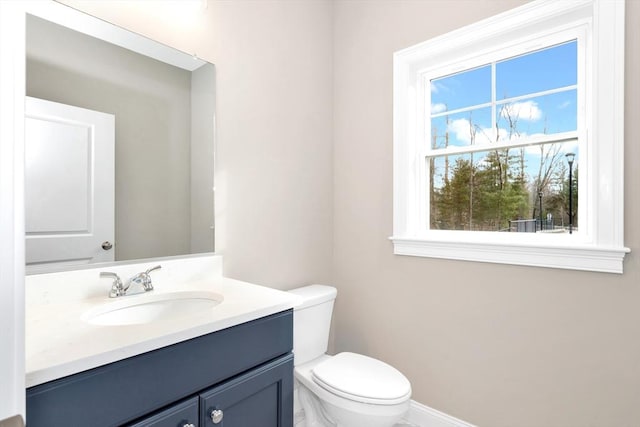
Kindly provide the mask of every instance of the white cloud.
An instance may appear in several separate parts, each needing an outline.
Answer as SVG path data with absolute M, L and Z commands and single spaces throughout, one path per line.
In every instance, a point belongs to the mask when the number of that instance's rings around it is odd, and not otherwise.
M 448 128 L 449 132 L 453 133 L 455 138 L 460 141 L 466 144 L 469 144 L 471 140 L 470 123 L 467 119 L 455 119 L 449 123 Z
M 431 114 L 436 114 L 447 110 L 447 108 L 445 104 L 441 103 L 437 103 L 435 104 L 431 104 Z
M 493 142 L 495 139 L 495 130 L 488 128 L 475 127 L 472 129 L 468 119 L 456 119 L 449 123 L 448 130 L 452 133 L 457 140 L 466 144 L 470 144 L 471 140 L 472 131 L 475 132 L 475 144 L 487 144 Z
M 506 118 L 510 117 L 513 119 L 517 119 L 529 121 L 536 121 L 542 118 L 542 110 L 538 106 L 536 102 L 530 100 L 523 102 L 516 102 L 512 104 L 506 104 L 501 108 L 500 113 L 501 117 Z

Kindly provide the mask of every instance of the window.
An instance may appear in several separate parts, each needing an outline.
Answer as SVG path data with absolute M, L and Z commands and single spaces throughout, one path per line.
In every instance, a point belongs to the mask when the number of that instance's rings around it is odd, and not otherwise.
M 394 59 L 394 250 L 396 254 L 622 273 L 623 256 L 629 251 L 623 244 L 623 126 L 624 2 L 589 0 L 570 2 L 540 0 L 396 53 Z
M 447 74 L 449 66 L 426 74 L 425 111 L 429 111 L 426 127 L 431 142 L 426 148 L 429 189 L 428 228 L 435 229 L 480 231 L 551 232 L 577 231 L 578 193 L 573 191 L 570 204 L 568 194 L 569 184 L 566 155 L 573 155 L 572 166 L 578 169 L 578 110 L 585 110 L 578 103 L 578 80 L 578 45 L 584 45 L 583 35 L 570 33 L 557 38 L 558 44 L 511 57 L 512 48 L 494 54 L 499 59 L 473 69 Z

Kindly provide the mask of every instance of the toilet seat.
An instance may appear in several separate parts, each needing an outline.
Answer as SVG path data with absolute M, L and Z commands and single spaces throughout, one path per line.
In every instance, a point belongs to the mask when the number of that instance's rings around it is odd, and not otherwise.
M 312 377 L 315 383 L 330 393 L 353 401 L 378 405 L 395 405 L 407 401 L 411 394 L 410 383 L 404 375 L 391 366 L 381 361 L 359 354 L 344 352 L 329 358 L 312 368 Z

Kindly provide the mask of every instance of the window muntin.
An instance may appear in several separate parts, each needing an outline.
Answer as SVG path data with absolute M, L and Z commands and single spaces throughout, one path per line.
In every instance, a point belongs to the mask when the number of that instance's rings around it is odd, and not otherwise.
M 437 70 L 424 75 L 429 87 L 427 105 L 430 117 L 425 126 L 429 140 L 426 157 L 428 189 L 427 230 L 505 231 L 565 231 L 569 223 L 567 166 L 564 155 L 570 152 L 577 155 L 572 168 L 578 169 L 578 40 L 570 39 L 515 56 L 505 55 L 488 64 L 441 77 Z M 572 200 L 572 213 L 577 211 L 576 190 Z M 573 231 L 577 232 L 577 218 L 573 213 Z M 496 150 L 485 150 L 492 145 L 496 146 Z M 577 182 L 577 172 L 573 180 Z

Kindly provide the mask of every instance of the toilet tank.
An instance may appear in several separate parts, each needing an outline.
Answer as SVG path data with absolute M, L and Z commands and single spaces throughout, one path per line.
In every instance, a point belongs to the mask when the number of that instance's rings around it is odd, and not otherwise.
M 310 285 L 288 291 L 299 297 L 299 303 L 294 309 L 294 351 L 294 365 L 300 365 L 310 361 L 326 353 L 334 301 L 338 292 L 334 287 L 322 285 Z

